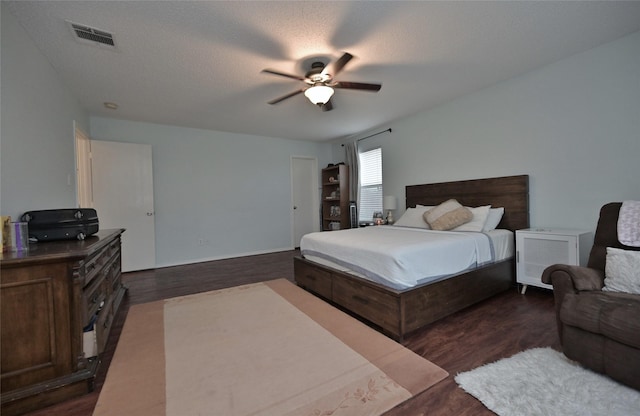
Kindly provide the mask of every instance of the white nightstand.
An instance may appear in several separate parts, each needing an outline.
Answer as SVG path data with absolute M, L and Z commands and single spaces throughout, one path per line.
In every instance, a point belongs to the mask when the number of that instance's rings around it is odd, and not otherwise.
M 516 268 L 517 282 L 523 285 L 521 293 L 524 294 L 528 285 L 532 285 L 552 290 L 553 286 L 542 283 L 541 277 L 545 268 L 553 264 L 586 265 L 593 242 L 593 233 L 585 230 L 546 228 L 530 228 L 528 229 L 516 230 Z

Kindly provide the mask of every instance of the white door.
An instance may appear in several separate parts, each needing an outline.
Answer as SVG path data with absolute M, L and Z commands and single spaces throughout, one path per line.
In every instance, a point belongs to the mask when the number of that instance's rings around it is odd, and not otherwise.
M 93 204 L 98 214 L 101 229 L 120 228 L 126 229 L 122 236 L 122 272 L 155 268 L 155 237 L 152 160 L 152 149 L 150 145 L 91 140 L 92 171 Z
M 294 156 L 291 160 L 292 192 L 292 216 L 293 244 L 295 248 L 299 247 L 302 236 L 310 232 L 319 231 L 319 190 L 317 160 L 313 158 L 298 157 Z

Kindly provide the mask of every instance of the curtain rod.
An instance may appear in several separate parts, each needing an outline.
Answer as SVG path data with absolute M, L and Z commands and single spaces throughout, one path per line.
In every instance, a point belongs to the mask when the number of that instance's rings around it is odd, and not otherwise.
M 370 138 L 386 132 L 387 132 L 391 133 L 393 129 L 389 128 L 388 129 L 375 133 L 360 139 L 356 140 L 356 142 Z M 344 147 L 344 143 L 340 146 Z

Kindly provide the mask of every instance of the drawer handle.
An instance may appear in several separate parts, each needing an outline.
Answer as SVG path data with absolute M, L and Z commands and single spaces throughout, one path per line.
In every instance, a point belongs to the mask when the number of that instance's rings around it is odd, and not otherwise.
M 92 263 L 88 265 L 87 268 L 88 270 L 92 270 L 95 269 L 96 265 L 95 263 Z
M 353 295 L 352 298 L 357 301 L 366 305 L 370 304 L 369 303 L 369 300 L 364 298 L 357 295 Z
M 308 274 L 305 276 L 310 280 L 316 281 L 316 277 L 312 275 Z

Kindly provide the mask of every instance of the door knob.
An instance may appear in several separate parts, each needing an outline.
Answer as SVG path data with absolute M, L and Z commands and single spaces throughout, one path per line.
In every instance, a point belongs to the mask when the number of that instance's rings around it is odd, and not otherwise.
M 146 215 L 149 216 L 153 216 L 153 212 L 147 212 Z

